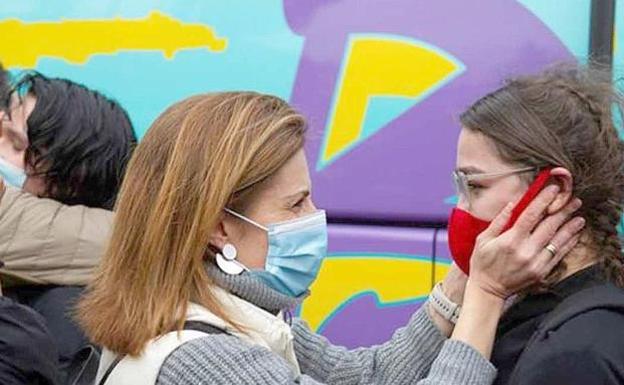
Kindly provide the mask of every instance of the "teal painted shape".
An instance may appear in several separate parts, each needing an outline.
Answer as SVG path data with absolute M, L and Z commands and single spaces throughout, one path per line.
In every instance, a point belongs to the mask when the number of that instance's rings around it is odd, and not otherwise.
M 585 61 L 588 55 L 591 1 L 592 0 L 518 0 L 518 2 L 527 8 L 541 20 L 563 43 L 572 53 L 576 57 Z
M 616 1 L 615 24 L 615 42 L 613 61 L 613 69 L 614 79 L 616 79 L 616 84 L 620 91 L 624 91 L 624 17 L 624 1 Z M 621 122 L 615 122 L 621 125 L 618 126 L 620 136 L 624 138 L 624 132 L 622 132 Z
M 369 98 L 364 121 L 360 137 L 363 141 L 379 131 L 387 124 L 398 117 L 413 106 L 418 102 L 416 99 L 401 97 L 373 96 Z
M 458 204 L 458 196 L 456 195 L 452 195 L 454 196 L 450 196 L 444 199 L 444 202 L 445 204 L 454 205 L 454 206 Z

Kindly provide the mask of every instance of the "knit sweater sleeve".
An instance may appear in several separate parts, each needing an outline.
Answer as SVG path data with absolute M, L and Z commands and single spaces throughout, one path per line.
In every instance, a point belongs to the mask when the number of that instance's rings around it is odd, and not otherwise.
M 292 330 L 295 336 L 295 350 L 302 372 L 323 383 L 329 383 L 338 385 L 374 383 L 379 384 L 413 384 L 417 382 L 422 385 L 447 384 L 466 384 L 483 385 L 492 383 L 496 375 L 496 371 L 489 361 L 471 347 L 458 341 L 448 340 L 438 331 L 423 306 L 412 317 L 406 326 L 397 330 L 389 341 L 381 345 L 351 350 L 331 344 L 327 339 L 312 332 L 302 320 L 296 320 Z
M 446 340 L 437 331 L 425 312 L 420 311 L 415 314 L 407 326 L 397 331 L 391 341 L 386 344 L 371 348 L 350 351 L 330 344 L 324 338 L 312 333 L 299 320 L 294 327 L 296 351 L 303 375 L 298 378 L 287 362 L 279 356 L 262 347 L 249 345 L 237 338 L 225 334 L 212 335 L 185 343 L 170 354 L 161 367 L 156 385 L 225 384 L 257 384 L 261 385 L 292 384 L 314 385 L 319 384 L 348 385 L 365 384 L 467 385 L 490 385 L 497 372 L 488 361 L 472 348 L 458 341 Z
M 320 383 L 305 375 L 298 377 L 284 359 L 263 347 L 250 345 L 235 337 L 222 334 L 195 339 L 180 346 L 169 355 L 161 367 L 157 380 L 155 385 L 217 385 L 250 384 L 263 385 L 290 384 L 315 385 Z

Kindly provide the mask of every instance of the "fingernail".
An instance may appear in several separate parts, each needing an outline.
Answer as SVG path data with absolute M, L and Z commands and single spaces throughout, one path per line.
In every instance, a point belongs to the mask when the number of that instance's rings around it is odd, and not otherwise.
M 573 203 L 573 208 L 576 209 L 580 208 L 582 205 L 582 201 L 580 199 L 576 198 Z
M 580 229 L 584 227 L 585 223 L 585 219 L 581 217 L 579 217 L 575 219 L 575 221 L 574 226 L 578 229 Z

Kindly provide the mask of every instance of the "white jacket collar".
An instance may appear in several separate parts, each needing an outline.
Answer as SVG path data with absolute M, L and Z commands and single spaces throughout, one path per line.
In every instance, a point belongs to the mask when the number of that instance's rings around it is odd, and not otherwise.
M 238 330 L 220 318 L 204 307 L 194 303 L 190 304 L 187 313 L 187 320 L 205 322 L 220 328 L 248 343 L 265 347 L 289 362 L 297 374 L 301 374 L 294 350 L 294 338 L 290 326 L 282 319 L 282 313 L 274 315 L 220 288 L 214 288 L 214 294 L 224 311 L 234 323 L 241 326 L 243 331 Z

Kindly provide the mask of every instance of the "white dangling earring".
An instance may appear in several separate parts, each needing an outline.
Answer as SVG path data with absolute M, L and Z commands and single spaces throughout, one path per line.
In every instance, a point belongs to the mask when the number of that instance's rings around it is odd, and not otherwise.
M 237 251 L 234 245 L 228 243 L 223 246 L 221 253 L 216 253 L 216 262 L 218 267 L 225 273 L 229 275 L 239 275 L 244 271 L 248 270 L 245 266 L 236 260 L 237 255 Z

